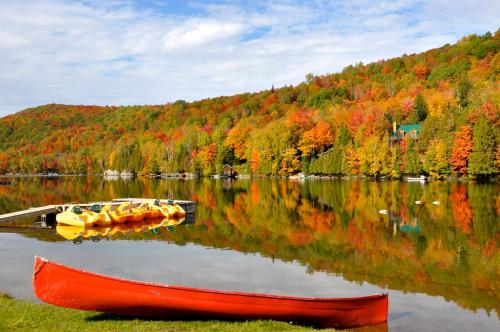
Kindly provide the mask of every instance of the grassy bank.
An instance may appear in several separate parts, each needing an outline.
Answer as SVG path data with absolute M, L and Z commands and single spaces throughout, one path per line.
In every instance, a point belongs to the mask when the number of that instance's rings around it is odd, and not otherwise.
M 312 331 L 313 329 L 292 325 L 287 323 L 270 321 L 234 322 L 216 321 L 160 321 L 136 319 L 104 314 L 67 309 L 43 304 L 36 304 L 11 298 L 7 295 L 0 293 L 0 331 L 24 330 L 69 331 L 121 331 L 125 330 L 142 331 L 272 331 Z

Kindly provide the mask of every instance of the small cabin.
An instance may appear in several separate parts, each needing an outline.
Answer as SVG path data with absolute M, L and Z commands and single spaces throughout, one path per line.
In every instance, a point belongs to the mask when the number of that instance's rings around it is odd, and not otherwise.
M 233 176 L 234 172 L 233 174 L 233 167 L 230 165 L 226 164 L 225 166 L 224 164 L 222 175 L 225 176 Z
M 417 140 L 420 134 L 420 124 L 415 124 L 397 125 L 396 122 L 393 122 L 393 128 L 391 136 L 391 142 L 399 142 L 406 138 Z

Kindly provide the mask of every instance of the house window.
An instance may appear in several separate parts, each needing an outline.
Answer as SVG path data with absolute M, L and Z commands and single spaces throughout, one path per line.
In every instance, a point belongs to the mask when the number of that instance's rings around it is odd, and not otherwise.
M 405 135 L 405 134 L 404 130 L 400 130 L 398 133 L 398 137 L 401 139 L 403 139 Z
M 410 137 L 414 139 L 418 138 L 417 137 L 417 133 L 415 129 L 413 129 L 410 133 Z

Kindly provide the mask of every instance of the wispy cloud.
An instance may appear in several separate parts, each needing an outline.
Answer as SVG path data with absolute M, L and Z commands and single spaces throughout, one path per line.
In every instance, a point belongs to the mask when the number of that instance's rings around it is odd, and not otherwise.
M 309 71 L 318 74 L 338 71 L 347 65 L 361 61 L 366 62 L 421 51 L 455 41 L 463 35 L 497 30 L 500 13 L 500 3 L 488 1 L 408 1 L 404 0 L 380 2 L 358 0 L 349 2 L 335 1 L 200 1 L 196 2 L 158 1 L 110 1 L 20 0 L 0 3 L 0 115 L 16 112 L 26 107 L 53 102 L 80 104 L 155 104 L 182 99 L 191 100 L 269 88 L 272 84 L 276 86 L 299 83 Z

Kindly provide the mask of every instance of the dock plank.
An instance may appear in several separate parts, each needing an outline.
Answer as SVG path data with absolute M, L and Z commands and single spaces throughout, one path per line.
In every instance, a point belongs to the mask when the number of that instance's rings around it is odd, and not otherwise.
M 42 215 L 46 214 L 55 213 L 58 211 L 56 205 L 48 205 L 48 206 L 29 208 L 29 209 L 13 212 L 0 215 L 0 223 L 5 222 L 16 220 L 22 218 L 33 217 Z

